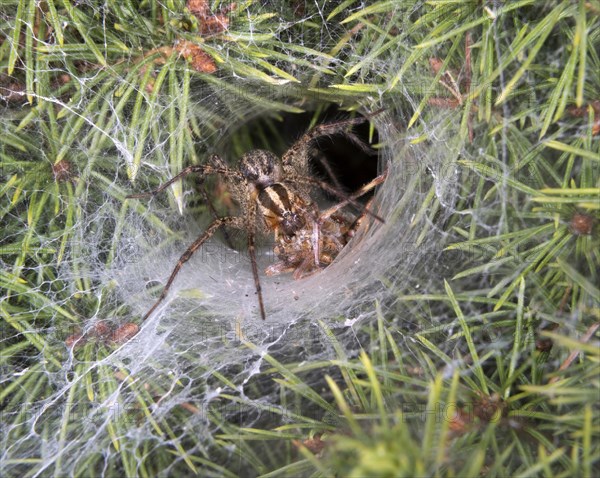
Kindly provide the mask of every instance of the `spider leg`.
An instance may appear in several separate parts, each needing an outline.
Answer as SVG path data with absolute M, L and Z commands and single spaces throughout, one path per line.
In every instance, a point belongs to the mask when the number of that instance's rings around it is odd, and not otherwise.
M 320 217 L 318 209 L 314 203 L 310 202 L 308 206 L 299 208 L 304 214 L 306 218 L 309 218 L 312 223 L 312 227 L 311 242 L 315 266 L 318 267 L 320 266 L 320 246 L 321 228 L 322 222 L 319 221 L 319 217 Z
M 243 180 L 241 173 L 238 172 L 224 166 L 215 166 L 207 164 L 195 165 L 187 167 L 174 177 L 158 187 L 157 189 L 143 193 L 128 195 L 125 197 L 128 199 L 138 199 L 151 197 L 159 193 L 178 180 L 190 174 L 197 173 L 204 175 L 213 174 L 222 174 L 227 177 L 233 176 Z
M 321 124 L 313 128 L 300 137 L 286 152 L 282 157 L 282 163 L 284 170 L 294 166 L 300 174 L 306 173 L 308 162 L 308 154 L 311 146 L 316 139 L 323 136 L 329 136 L 337 134 L 343 134 L 353 143 L 366 152 L 372 153 L 371 148 L 358 138 L 355 134 L 350 131 L 345 131 L 348 127 L 363 123 L 384 111 L 385 110 L 381 109 L 371 113 L 367 114 L 363 117 L 359 117 Z
M 251 262 L 253 276 L 259 304 L 260 312 L 262 320 L 266 320 L 266 316 L 259 275 L 257 262 L 256 258 L 255 239 L 256 215 L 256 201 L 253 200 L 248 203 L 247 212 L 245 219 L 249 222 L 246 222 L 252 226 L 248 228 L 248 250 Z
M 312 243 L 314 259 L 314 263 L 316 267 L 320 267 L 320 224 L 321 224 L 318 220 L 313 222 L 313 228 L 311 241 Z
M 318 186 L 325 191 L 336 196 L 344 202 L 344 206 L 349 203 L 358 208 L 362 212 L 370 215 L 380 222 L 385 223 L 385 220 L 370 210 L 355 199 L 354 195 L 348 195 L 338 190 L 322 180 L 315 178 L 303 176 L 295 177 L 296 182 Z M 382 178 L 381 183 L 385 178 L 385 173 Z
M 320 270 L 318 268 L 312 271 L 310 266 L 313 258 L 307 257 L 302 261 L 302 263 L 295 268 L 293 275 L 294 280 L 298 280 L 309 276 L 314 274 Z
M 220 218 L 214 206 L 214 205 L 209 196 L 203 178 L 200 179 L 199 189 L 210 212 L 214 220 Z M 235 249 L 231 240 L 231 238 L 226 228 L 223 232 L 223 237 L 227 246 L 231 249 Z
M 337 190 L 342 191 L 343 188 L 327 159 L 322 151 L 318 150 L 318 148 L 313 148 L 313 151 L 318 151 L 317 155 L 312 152 L 310 156 L 314 161 L 318 162 L 325 171 L 331 182 Z M 373 149 L 368 145 L 363 142 L 360 138 L 350 131 L 343 132 L 345 138 L 369 156 L 377 156 L 377 151 Z
M 368 183 L 364 185 L 357 191 L 351 195 L 345 200 L 338 203 L 324 211 L 319 217 L 319 223 L 321 224 L 330 217 L 337 211 L 368 192 L 375 187 L 381 184 L 385 181 L 387 175 L 387 171 L 382 174 L 378 176 Z M 363 206 L 363 212 L 370 212 L 368 208 Z M 377 218 L 373 213 L 370 214 Z
M 343 192 L 337 187 L 332 186 L 326 182 L 308 175 L 308 158 L 311 145 L 319 137 L 337 134 L 343 134 L 350 140 L 364 149 L 371 150 L 359 138 L 350 131 L 346 131 L 349 126 L 360 124 L 384 111 L 380 110 L 363 117 L 348 119 L 335 122 L 318 125 L 307 132 L 298 140 L 294 143 L 282 157 L 282 166 L 289 178 L 290 182 L 296 182 L 307 185 L 316 186 L 344 201 L 344 205 L 349 203 L 358 208 L 361 212 L 369 214 L 379 221 L 384 222 L 382 218 L 372 212 L 362 204 L 356 201 L 354 195 L 349 195 Z M 330 168 L 325 167 L 326 170 L 331 177 L 332 174 Z
M 192 256 L 220 227 L 229 225 L 241 227 L 239 223 L 240 219 L 239 217 L 225 217 L 214 220 L 209 226 L 187 249 L 181 256 L 170 276 L 158 299 L 146 314 L 142 317 L 142 322 L 146 320 L 162 302 L 167 295 L 170 288 L 181 268 Z
M 355 234 L 358 229 L 362 223 L 365 217 L 365 214 L 360 214 L 352 223 L 348 228 L 348 229 L 346 233 L 348 240 L 348 241 L 355 236 Z M 375 198 L 371 198 L 367 203 L 367 207 L 371 205 L 374 199 Z
M 278 275 L 284 273 L 293 272 L 295 269 L 295 267 L 289 265 L 282 261 L 271 265 L 266 268 L 265 273 L 267 276 L 271 276 Z
M 349 135 L 344 130 L 349 126 L 359 124 L 365 122 L 367 118 L 362 117 L 358 118 L 348 119 L 330 123 L 321 124 L 313 128 L 300 137 L 286 152 L 282 157 L 282 164 L 284 168 L 295 167 L 301 172 L 305 172 L 308 164 L 308 153 L 313 141 L 320 137 L 342 133 Z M 352 133 L 349 133 L 354 138 L 360 142 Z
M 317 148 L 313 148 L 311 151 L 310 156 L 321 165 L 327 174 L 328 177 L 331 182 L 337 189 L 342 190 L 343 186 L 341 184 L 338 179 L 338 175 L 334 172 L 329 162 L 326 158 L 323 152 Z
M 332 216 L 336 212 L 346 206 L 371 190 L 378 185 L 384 182 L 387 175 L 387 171 L 382 174 L 363 186 L 357 191 L 339 203 L 329 208 L 319 215 L 317 219 L 313 221 L 312 233 L 311 240 L 314 259 L 314 264 L 317 268 L 321 266 L 321 252 L 320 248 L 321 228 L 324 222 Z M 379 217 L 371 212 L 368 206 L 362 206 L 363 212 L 349 228 L 352 232 L 357 228 L 361 220 L 367 212 L 377 218 Z M 294 278 L 303 277 L 306 267 L 305 261 L 296 270 L 294 274 Z

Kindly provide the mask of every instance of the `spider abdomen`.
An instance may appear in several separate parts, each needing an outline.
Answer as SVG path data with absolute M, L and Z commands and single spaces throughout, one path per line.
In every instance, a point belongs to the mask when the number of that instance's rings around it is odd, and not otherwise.
M 261 190 L 258 195 L 257 199 L 260 210 L 268 227 L 274 230 L 279 230 L 286 236 L 293 236 L 298 231 L 303 228 L 306 223 L 302 215 L 303 201 L 284 185 L 280 183 L 275 183 Z

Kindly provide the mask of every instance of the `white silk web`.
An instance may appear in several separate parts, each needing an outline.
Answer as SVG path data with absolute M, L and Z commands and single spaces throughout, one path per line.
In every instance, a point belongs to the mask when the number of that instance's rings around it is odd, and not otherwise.
M 37 39 L 52 83 L 28 94 L 43 106 L 36 112 L 26 104 L 28 92 L 21 85 L 30 66 L 24 58 L 12 79 L 3 76 L 3 131 L 12 141 L 0 153 L 15 159 L 5 163 L 1 196 L 5 228 L 2 269 L 14 279 L 10 290 L 2 291 L 4 353 L 20 360 L 2 371 L 5 386 L 0 455 L 5 476 L 72 476 L 92 468 L 98 476 L 136 475 L 136 467 L 143 457 L 165 447 L 178 455 L 156 472 L 163 476 L 188 468 L 190 456 L 226 459 L 236 448 L 219 445 L 218 433 L 227 433 L 227 422 L 253 427 L 270 420 L 291 421 L 301 404 L 285 404 L 281 387 L 261 375 L 269 365 L 266 354 L 288 362 L 317 362 L 356 354 L 369 342 L 368 325 L 379 316 L 403 326 L 408 335 L 417 322 L 401 300 L 402 295 L 425 293 L 452 274 L 455 259 L 442 252 L 447 243 L 443 225 L 462 192 L 455 161 L 462 150 L 459 117 L 451 110 L 426 112 L 412 129 L 405 128 L 433 74 L 415 70 L 412 82 L 402 78 L 396 86 L 389 83 L 408 56 L 409 36 L 395 44 L 393 54 L 357 69 L 350 76 L 382 86 L 353 96 L 333 87 L 349 69 L 381 46 L 356 34 L 332 57 L 348 30 L 323 19 L 332 12 L 316 2 L 290 12 L 278 2 L 235 6 L 229 14 L 229 41 L 207 41 L 203 48 L 213 56 L 183 51 L 189 62 L 161 50 L 160 37 L 150 35 L 155 48 L 140 56 L 133 47 L 146 41 L 133 29 L 161 15 L 185 22 L 183 2 L 156 3 L 159 13 L 137 2 L 120 5 L 87 1 L 76 3 L 82 24 L 95 14 L 98 29 L 72 35 L 110 39 L 119 30 L 132 37 L 129 56 L 101 68 L 93 52 L 65 54 L 57 46 L 56 31 Z M 261 322 L 248 254 L 230 249 L 219 235 L 214 237 L 183 267 L 166 300 L 144 324 L 138 324 L 161 288 L 182 252 L 212 219 L 209 211 L 201 206 L 189 179 L 151 201 L 124 200 L 126 194 L 151 190 L 189 164 L 201 163 L 217 144 L 229 141 L 248 118 L 318 108 L 332 101 L 365 113 L 385 109 L 372 120 L 380 136 L 379 167 L 390 169 L 371 206 L 386 222 L 368 220 L 330 268 L 297 282 L 289 274 L 269 278 L 261 273 L 273 258 L 268 241 L 262 245 L 259 266 L 268 321 Z M 132 25 L 112 26 L 114 9 L 134 8 L 128 14 Z M 262 67 L 260 51 L 276 42 L 272 69 Z M 0 29 L 6 45 L 11 42 L 11 14 L 5 11 Z M 322 375 L 307 373 L 304 378 L 310 387 L 322 383 Z M 33 335 L 38 348 L 21 347 L 23 335 Z M 432 309 L 420 312 L 434 324 L 443 319 Z M 132 323 L 142 327 L 131 340 L 122 340 Z M 31 179 L 21 191 L 11 185 L 25 174 Z M 41 138 L 39 145 L 19 143 L 27 134 Z M 241 153 L 235 143 L 228 161 L 235 163 Z M 10 249 L 25 237 L 29 251 Z M 395 13 L 407 16 L 420 5 Z M 40 209 L 23 212 L 34 202 Z M 63 24 L 64 36 L 74 28 Z

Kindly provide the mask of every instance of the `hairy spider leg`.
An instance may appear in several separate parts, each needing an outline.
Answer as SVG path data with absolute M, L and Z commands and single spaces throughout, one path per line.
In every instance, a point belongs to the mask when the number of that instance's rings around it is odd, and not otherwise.
M 354 195 L 348 195 L 338 190 L 322 180 L 315 178 L 302 176 L 296 178 L 296 182 L 318 186 L 325 191 L 336 196 L 346 204 L 351 204 L 360 210 L 364 214 L 368 214 L 380 222 L 385 224 L 385 220 L 370 210 L 361 203 L 355 200 Z
M 218 219 L 219 216 L 216 210 L 212 201 L 209 196 L 207 189 L 204 183 L 204 178 L 202 177 L 199 182 L 199 189 L 202 196 L 204 200 L 208 207 L 213 219 Z M 230 249 L 234 249 L 233 243 L 227 229 L 223 229 L 223 237 L 227 245 Z
M 251 262 L 252 271 L 259 304 L 260 311 L 262 320 L 266 320 L 266 316 L 259 275 L 256 257 L 255 240 L 256 216 L 257 202 L 255 197 L 248 206 L 247 215 L 248 224 L 252 224 L 252 229 L 247 231 L 248 246 L 248 250 Z
M 216 154 L 212 154 L 208 159 L 211 167 L 215 169 L 215 172 L 231 176 L 238 176 L 235 171 L 233 171 L 228 167 L 220 156 Z M 199 177 L 200 191 L 212 215 L 213 219 L 217 219 L 219 216 L 209 195 L 205 185 L 205 177 Z M 231 250 L 235 249 L 229 233 L 226 228 L 223 231 L 223 237 L 227 245 Z
M 344 131 L 345 128 L 365 122 L 367 118 L 361 117 L 323 124 L 316 126 L 301 136 L 286 152 L 282 157 L 282 164 L 284 168 L 290 166 L 295 166 L 303 171 L 306 167 L 309 148 L 313 142 L 320 137 L 338 134 L 344 134 L 350 138 L 353 143 L 357 142 L 361 144 L 361 148 L 365 147 L 364 143 L 351 132 Z
M 332 168 L 324 153 L 316 146 L 315 146 L 308 151 L 310 151 L 309 156 L 315 161 L 319 163 L 326 173 L 329 179 L 338 190 L 343 190 L 343 186 L 339 181 L 337 175 Z M 356 135 L 350 131 L 341 131 L 337 133 L 342 135 L 364 153 L 370 156 L 376 156 L 378 152 L 366 144 Z M 312 141 L 319 138 L 313 138 L 307 140 Z
M 161 303 L 167 295 L 170 288 L 181 268 L 204 243 L 222 226 L 232 226 L 240 228 L 243 228 L 239 217 L 225 217 L 214 220 L 208 227 L 186 250 L 181 256 L 171 274 L 158 299 L 146 314 L 142 318 L 142 322 L 146 320 Z
M 129 195 L 125 197 L 129 199 L 139 199 L 151 197 L 161 192 L 178 180 L 190 174 L 197 173 L 205 175 L 212 174 L 222 174 L 228 176 L 233 176 L 243 180 L 242 174 L 223 166 L 214 166 L 204 164 L 206 165 L 195 165 L 184 168 L 181 172 L 154 190 L 148 192 Z
M 320 225 L 318 221 L 313 221 L 313 229 L 311 239 L 313 247 L 313 255 L 316 268 L 320 266 L 320 259 L 319 261 L 320 253 L 320 236 L 321 232 L 320 229 Z
M 364 185 L 357 191 L 344 200 L 329 208 L 323 212 L 313 224 L 313 233 L 312 237 L 315 265 L 317 268 L 320 264 L 319 258 L 320 256 L 320 244 L 319 246 L 320 229 L 323 223 L 328 219 L 336 212 L 357 199 L 385 181 L 387 174 L 387 168 L 386 171 L 372 180 L 368 183 Z M 358 223 L 369 209 L 365 207 L 363 212 L 350 227 L 350 229 L 357 227 Z
M 287 151 L 282 157 L 282 163 L 284 167 L 295 166 L 304 169 L 307 162 L 307 156 L 309 148 L 314 141 L 320 137 L 338 134 L 343 134 L 353 143 L 365 152 L 371 153 L 372 149 L 362 141 L 351 131 L 344 131 L 345 128 L 363 123 L 384 112 L 383 108 L 371 113 L 367 114 L 363 117 L 347 119 L 323 124 L 316 126 L 301 136 Z
M 141 321 L 145 321 L 165 298 L 176 276 L 183 265 L 204 242 L 210 238 L 219 227 L 226 225 L 231 225 L 244 230 L 243 220 L 238 217 L 216 218 L 204 233 L 188 248 L 180 258 L 159 298 L 148 312 L 143 317 Z M 214 174 L 222 174 L 228 177 L 234 177 L 245 182 L 244 176 L 238 171 L 232 170 L 226 166 L 218 155 L 213 155 L 208 160 L 214 164 L 195 165 L 187 167 L 178 174 L 154 190 L 149 192 L 129 195 L 125 198 L 134 199 L 152 197 L 161 192 L 178 180 L 190 174 L 199 173 L 203 175 Z M 248 232 L 248 248 L 251 261 L 254 280 L 258 298 L 260 311 L 262 319 L 266 321 L 266 316 L 257 265 L 254 229 Z M 255 226 L 256 218 L 256 201 L 252 200 L 249 205 L 247 218 L 249 223 Z
M 315 147 L 316 148 L 312 148 L 310 155 L 313 160 L 319 163 L 326 173 L 329 179 L 335 187 L 339 190 L 343 190 L 343 187 L 338 178 L 336 173 L 334 172 L 325 155 L 322 151 Z
M 381 217 L 373 213 L 362 204 L 353 199 L 352 195 L 347 195 L 336 187 L 331 186 L 326 182 L 316 178 L 306 176 L 308 159 L 308 154 L 311 143 L 320 137 L 338 134 L 343 134 L 354 143 L 363 149 L 370 150 L 359 138 L 350 131 L 343 131 L 347 127 L 363 123 L 367 120 L 381 113 L 382 109 L 363 117 L 348 119 L 316 126 L 300 137 L 288 150 L 282 157 L 282 167 L 288 172 L 291 182 L 296 182 L 319 187 L 323 190 L 356 207 L 363 213 L 367 213 L 379 221 L 383 223 L 384 221 Z
M 320 215 L 318 220 L 319 224 L 321 224 L 330 217 L 336 212 L 357 199 L 367 193 L 374 188 L 384 182 L 387 176 L 387 168 L 386 171 L 372 180 L 368 183 L 364 185 L 358 190 L 347 198 L 347 200 L 343 200 L 327 209 Z M 366 208 L 361 216 L 368 210 Z
M 338 134 L 342 134 L 349 140 L 365 152 L 372 153 L 372 149 L 346 128 L 363 123 L 384 110 L 379 110 L 365 117 L 348 119 L 316 126 L 301 136 L 288 150 L 282 157 L 282 165 L 284 169 L 295 168 L 291 175 L 293 181 L 311 185 L 315 185 L 343 200 L 338 209 L 350 203 L 363 212 L 371 215 L 381 222 L 385 222 L 382 218 L 372 212 L 362 204 L 354 200 L 381 182 L 375 183 L 368 189 L 349 196 L 341 191 L 339 183 L 328 164 L 320 156 L 316 156 L 334 182 L 335 188 L 327 183 L 318 179 L 297 174 L 298 172 L 307 173 L 308 156 L 311 144 L 320 137 Z M 313 221 L 312 243 L 314 260 L 317 268 L 320 264 L 320 246 L 319 242 L 320 234 L 320 227 L 323 221 Z M 336 211 L 332 211 L 328 217 Z

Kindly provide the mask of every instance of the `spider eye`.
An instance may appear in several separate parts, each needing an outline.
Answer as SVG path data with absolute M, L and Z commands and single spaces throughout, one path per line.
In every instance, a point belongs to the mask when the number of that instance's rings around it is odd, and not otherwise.
M 259 182 L 264 188 L 275 181 L 273 174 L 277 158 L 273 153 L 263 150 L 253 150 L 243 155 L 241 159 L 240 170 L 243 176 L 248 180 L 254 182 Z

